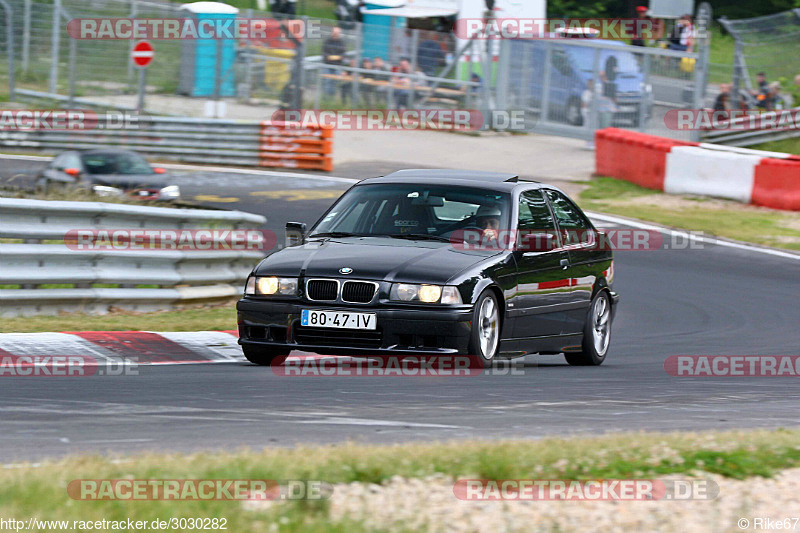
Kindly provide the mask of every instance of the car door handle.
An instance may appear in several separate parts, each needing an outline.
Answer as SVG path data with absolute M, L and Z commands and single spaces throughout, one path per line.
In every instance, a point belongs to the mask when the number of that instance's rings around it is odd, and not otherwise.
M 561 259 L 560 262 L 560 266 L 564 268 L 562 269 L 567 269 L 569 265 L 569 260 L 567 259 Z

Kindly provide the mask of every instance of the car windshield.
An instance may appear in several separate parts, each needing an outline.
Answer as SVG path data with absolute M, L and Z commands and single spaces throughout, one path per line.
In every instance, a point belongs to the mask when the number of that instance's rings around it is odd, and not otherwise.
M 310 237 L 382 236 L 426 240 L 447 240 L 458 230 L 468 228 L 483 228 L 488 221 L 495 228 L 507 228 L 509 216 L 509 194 L 476 187 L 436 186 L 421 184 L 373 184 L 354 187 L 343 196 L 311 232 Z
M 82 160 L 86 169 L 89 174 L 120 174 L 124 175 L 147 174 L 155 173 L 147 161 L 137 154 L 128 152 L 110 152 L 108 153 L 91 153 L 82 155 Z

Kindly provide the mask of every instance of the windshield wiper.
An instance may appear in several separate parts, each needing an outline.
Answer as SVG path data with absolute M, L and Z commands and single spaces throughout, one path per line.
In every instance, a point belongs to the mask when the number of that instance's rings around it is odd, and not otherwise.
M 414 240 L 432 240 L 442 242 L 450 242 L 449 238 L 437 235 L 425 234 L 419 234 L 414 233 L 410 234 L 398 234 L 384 235 L 391 238 Z
M 346 232 L 322 232 L 320 233 L 316 233 L 308 236 L 309 238 L 322 237 L 339 238 L 346 237 L 354 237 L 365 236 L 362 234 Z

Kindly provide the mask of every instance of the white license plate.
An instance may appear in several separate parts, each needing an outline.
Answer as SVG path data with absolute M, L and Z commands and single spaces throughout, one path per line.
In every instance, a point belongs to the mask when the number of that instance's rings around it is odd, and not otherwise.
M 376 330 L 377 326 L 377 315 L 374 313 L 362 313 L 341 311 L 319 310 L 310 310 L 306 309 L 301 311 L 301 326 L 347 329 Z
M 636 112 L 637 108 L 634 106 L 619 106 L 618 108 L 619 112 L 625 113 L 629 113 Z

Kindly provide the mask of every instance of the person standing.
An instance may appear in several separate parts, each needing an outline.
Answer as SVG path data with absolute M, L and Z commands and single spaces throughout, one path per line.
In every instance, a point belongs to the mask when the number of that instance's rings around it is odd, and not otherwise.
M 644 47 L 646 45 L 644 37 L 646 28 L 648 31 L 652 31 L 652 24 L 649 17 L 647 15 L 648 8 L 645 6 L 636 6 L 637 17 L 634 29 L 634 35 L 631 41 L 631 45 Z
M 431 32 L 426 32 L 427 36 L 422 41 L 419 46 L 417 54 L 417 63 L 421 71 L 430 76 L 435 76 L 437 68 L 444 64 L 445 60 L 445 55 L 438 40 L 438 34 Z
M 337 67 L 343 64 L 346 51 L 346 46 L 342 37 L 342 29 L 337 26 L 332 29 L 329 38 L 323 43 L 323 53 L 324 63 L 332 68 L 323 69 L 323 74 L 336 75 L 340 72 Z M 323 77 L 323 93 L 327 96 L 331 96 L 335 94 L 335 88 L 336 84 L 334 80 Z

